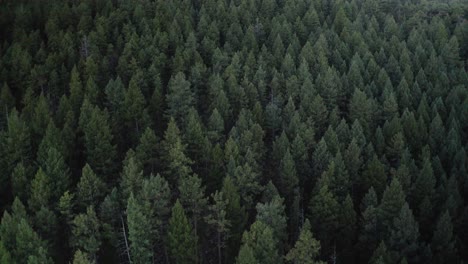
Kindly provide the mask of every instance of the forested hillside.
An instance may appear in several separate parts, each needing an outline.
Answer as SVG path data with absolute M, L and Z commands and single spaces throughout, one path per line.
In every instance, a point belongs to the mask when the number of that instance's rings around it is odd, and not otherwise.
M 0 0 L 0 264 L 96 263 L 253 264 L 369 263 L 374 264 L 433 263 L 462 263 L 468 261 L 468 3 L 463 0 L 433 1 L 419 0 L 71 0 Z

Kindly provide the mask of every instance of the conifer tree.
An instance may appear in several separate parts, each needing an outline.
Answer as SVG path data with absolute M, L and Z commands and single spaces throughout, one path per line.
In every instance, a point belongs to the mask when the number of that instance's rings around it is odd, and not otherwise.
M 384 238 L 388 237 L 390 231 L 393 223 L 393 219 L 397 217 L 405 203 L 405 196 L 402 189 L 401 185 L 395 177 L 390 184 L 386 189 L 383 194 L 381 202 L 378 208 L 378 217 L 381 228 L 380 231 Z
M 418 225 L 416 221 L 408 204 L 406 202 L 401 209 L 399 216 L 394 219 L 394 221 L 389 240 L 389 248 L 394 251 L 395 258 L 400 262 L 404 257 L 407 261 L 414 262 L 419 260 L 420 256 L 419 247 L 419 230 Z
M 310 229 L 310 221 L 306 220 L 301 229 L 299 237 L 294 246 L 288 253 L 285 257 L 286 261 L 293 263 L 314 264 L 323 263 L 320 261 L 314 260 L 319 256 L 320 246 L 320 242 L 314 238 L 312 233 Z
M 230 226 L 230 222 L 226 217 L 226 202 L 223 198 L 223 194 L 219 192 L 215 192 L 212 196 L 213 200 L 213 204 L 209 208 L 210 212 L 206 218 L 205 217 L 206 222 L 214 227 L 216 231 L 216 239 L 218 259 L 219 264 L 223 263 L 223 249 L 225 246 L 225 242 L 228 236 Z
M 90 114 L 89 119 L 86 118 L 83 123 L 81 121 L 84 117 L 82 112 L 80 119 L 80 124 L 84 133 L 84 142 L 86 157 L 86 161 L 97 174 L 102 175 L 108 179 L 115 170 L 114 164 L 116 156 L 116 149 L 112 142 L 113 138 L 109 125 L 109 115 L 106 110 L 101 110 L 97 107 L 94 107 L 89 114 Z
M 178 199 L 172 209 L 172 215 L 169 221 L 168 234 L 167 240 L 170 253 L 172 259 L 177 263 L 192 263 L 197 262 L 196 249 L 197 242 L 197 238 L 186 216 L 184 209 Z
M 96 254 L 101 246 L 101 240 L 100 223 L 95 212 L 94 208 L 91 206 L 86 209 L 86 213 L 79 214 L 73 219 L 72 223 L 72 230 L 71 243 L 72 247 L 76 249 L 80 249 L 90 255 L 92 259 L 96 259 Z
M 255 221 L 250 227 L 249 231 L 245 231 L 242 239 L 243 243 L 240 252 L 246 255 L 245 247 L 251 248 L 253 252 L 256 262 L 260 264 L 275 263 L 281 263 L 281 259 L 279 255 L 277 247 L 278 245 L 278 240 L 274 237 L 272 228 L 261 221 Z
M 135 198 L 132 192 L 128 200 L 127 206 L 127 210 L 128 238 L 130 242 L 130 256 L 132 263 L 141 263 L 139 264 L 147 263 L 152 261 L 153 254 L 152 250 L 153 248 L 152 241 L 153 237 L 152 226 L 150 221 L 147 215 L 145 215 L 143 210 Z
M 184 206 L 185 210 L 193 225 L 195 235 L 197 236 L 198 232 L 199 225 L 199 221 L 203 216 L 207 206 L 207 199 L 205 196 L 205 188 L 202 184 L 201 180 L 196 174 L 179 179 L 180 202 Z
M 136 158 L 140 161 L 144 168 L 144 173 L 151 173 L 155 172 L 157 168 L 160 168 L 158 163 L 159 159 L 158 149 L 159 151 L 159 142 L 157 137 L 155 133 L 151 128 L 147 127 L 142 134 L 138 145 L 135 150 Z
M 229 258 L 233 258 L 237 252 L 239 248 L 241 240 L 244 227 L 247 221 L 247 214 L 245 210 L 244 206 L 241 205 L 241 198 L 239 194 L 238 187 L 234 183 L 230 176 L 226 176 L 223 181 L 223 184 L 221 192 L 226 202 L 226 217 L 230 224 L 230 228 L 229 237 L 227 243 L 227 255 Z
M 82 175 L 77 185 L 77 193 L 76 191 L 78 203 L 83 207 L 87 207 L 88 205 L 92 205 L 97 206 L 100 201 L 104 195 L 104 190 L 105 186 L 103 182 L 92 170 L 90 166 L 87 163 L 82 170 Z
M 174 118 L 175 122 L 180 126 L 185 126 L 189 110 L 193 106 L 195 102 L 191 89 L 191 84 L 187 81 L 185 75 L 179 71 L 174 77 L 173 75 L 168 85 L 168 92 L 166 96 L 166 101 L 168 108 L 165 113 L 168 118 Z
M 453 234 L 453 227 L 450 215 L 446 210 L 440 217 L 435 228 L 431 243 L 431 247 L 434 255 L 434 261 L 437 263 L 442 263 L 446 262 L 457 261 L 456 254 L 457 250 L 454 239 Z
M 177 126 L 174 118 L 171 118 L 168 125 L 167 129 L 165 133 L 161 148 L 161 157 L 164 162 L 166 168 L 165 169 L 166 178 L 168 179 L 171 184 L 175 185 L 179 179 L 188 177 L 192 172 L 191 166 L 192 162 L 185 154 L 186 149 L 186 145 L 182 141 L 180 135 L 180 131 Z
M 295 188 L 297 188 L 299 181 L 297 175 L 295 163 L 290 152 L 288 148 L 281 161 L 280 168 L 280 182 L 281 190 L 282 194 L 290 200 L 292 199 L 292 195 Z

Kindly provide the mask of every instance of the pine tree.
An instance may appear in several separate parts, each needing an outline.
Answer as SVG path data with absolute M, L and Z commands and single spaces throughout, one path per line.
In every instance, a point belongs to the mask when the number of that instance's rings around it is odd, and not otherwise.
M 384 241 L 381 241 L 378 247 L 376 248 L 369 261 L 369 264 L 377 264 L 388 263 L 392 263 L 391 256 L 389 252 L 387 251 L 387 247 Z
M 362 174 L 361 183 L 363 190 L 367 190 L 371 187 L 373 187 L 378 195 L 382 194 L 386 185 L 387 177 L 384 166 L 379 160 L 375 154 L 372 159 L 367 165 L 365 169 Z
M 52 148 L 56 149 L 63 157 L 66 161 L 67 155 L 66 146 L 61 133 L 59 129 L 55 125 L 51 119 L 48 124 L 47 128 L 38 149 L 37 155 L 37 159 L 38 163 L 42 165 L 46 164 L 46 160 L 48 155 L 49 150 Z
M 328 253 L 332 246 L 336 236 L 329 234 L 336 234 L 338 226 L 338 217 L 340 208 L 335 196 L 330 192 L 328 186 L 325 184 L 323 184 L 312 197 L 310 201 L 308 218 L 310 219 L 312 230 L 317 236 L 317 237 L 321 242 L 323 246 L 324 251 Z
M 451 218 L 449 212 L 445 211 L 440 217 L 437 223 L 436 228 L 433 235 L 431 243 L 431 247 L 434 255 L 434 259 L 435 263 L 457 262 L 457 250 L 454 239 L 453 227 Z
M 179 126 L 184 126 L 186 123 L 186 117 L 188 116 L 189 110 L 194 104 L 195 102 L 191 89 L 191 84 L 187 81 L 185 75 L 179 71 L 174 77 L 173 75 L 168 85 L 168 92 L 166 96 L 166 101 L 168 108 L 165 113 L 168 118 L 172 117 Z
M 245 231 L 242 239 L 243 243 L 240 252 L 245 254 L 245 247 L 251 248 L 253 252 L 255 259 L 259 264 L 276 263 L 281 263 L 281 259 L 278 252 L 277 245 L 278 247 L 278 242 L 273 235 L 273 231 L 270 226 L 267 225 L 261 221 L 255 221 L 251 226 L 249 231 Z M 238 259 L 239 262 L 239 256 Z
M 202 217 L 207 206 L 207 199 L 205 196 L 205 188 L 202 184 L 201 180 L 195 173 L 194 175 L 180 178 L 179 182 L 180 202 L 184 206 L 185 210 L 193 225 L 195 236 L 197 236 L 199 228 L 199 221 Z
M 179 179 L 188 177 L 192 172 L 191 166 L 192 162 L 185 154 L 186 149 L 186 145 L 182 141 L 180 135 L 180 131 L 177 126 L 174 118 L 171 118 L 168 125 L 167 129 L 165 133 L 161 148 L 161 157 L 164 162 L 166 168 L 165 169 L 166 178 L 168 179 L 171 184 L 175 185 Z
M 10 263 L 12 262 L 11 255 L 7 250 L 4 245 L 2 241 L 0 239 L 0 262 L 3 263 Z
M 84 133 L 84 142 L 86 157 L 86 161 L 90 166 L 98 175 L 102 175 L 108 179 L 115 170 L 114 164 L 116 156 L 116 149 L 112 142 L 113 138 L 109 125 L 109 115 L 106 110 L 102 111 L 98 107 L 94 107 L 91 112 L 88 120 L 83 114 L 83 110 L 82 109 L 80 120 L 80 125 Z
M 405 196 L 400 183 L 395 177 L 390 184 L 386 189 L 383 194 L 381 202 L 378 208 L 378 217 L 380 225 L 380 232 L 384 239 L 390 235 L 390 231 L 393 223 L 393 219 L 397 217 L 405 203 Z
M 235 254 L 237 254 L 240 244 L 244 227 L 247 221 L 247 214 L 244 207 L 241 204 L 241 198 L 239 194 L 238 187 L 234 183 L 230 176 L 226 176 L 223 181 L 223 186 L 221 192 L 226 202 L 226 217 L 230 224 L 230 231 L 229 237 L 227 243 L 227 258 L 234 258 Z
M 50 148 L 47 152 L 47 157 L 44 164 L 40 164 L 44 170 L 44 172 L 50 180 L 51 187 L 52 189 L 51 198 L 58 199 L 62 195 L 65 190 L 67 190 L 70 184 L 70 172 L 68 167 L 65 162 L 64 158 L 56 148 Z
M 9 189 L 9 179 L 12 172 L 18 162 L 22 161 L 26 167 L 32 159 L 31 154 L 32 153 L 31 146 L 30 132 L 26 123 L 22 120 L 17 111 L 13 108 L 7 119 L 7 130 L 0 132 L 0 152 L 1 156 L 0 161 L 1 167 L 3 168 L 0 174 L 0 188 L 2 195 L 2 200 L 8 197 Z
M 172 215 L 169 221 L 168 234 L 167 242 L 170 252 L 171 258 L 177 263 L 186 264 L 197 262 L 196 250 L 197 240 L 198 239 L 195 235 L 191 226 L 185 214 L 184 209 L 178 199 L 172 209 Z
M 26 200 L 27 198 L 28 190 L 30 190 L 30 185 L 32 181 L 33 180 L 28 178 L 30 178 L 29 171 L 28 172 L 22 162 L 21 162 L 17 164 L 17 165 L 14 169 L 11 176 L 11 181 L 12 195 L 21 199 L 22 200 Z
M 144 110 L 146 104 L 145 99 L 138 84 L 138 78 L 136 73 L 129 82 L 129 86 L 125 94 L 125 98 L 123 104 L 125 110 L 124 117 L 126 121 L 126 126 L 131 130 L 130 134 L 135 142 L 140 136 L 140 135 L 144 130 L 145 121 L 148 120 L 147 114 Z
M 257 213 L 256 220 L 264 223 L 270 227 L 273 233 L 275 239 L 280 242 L 284 241 L 287 237 L 287 219 L 285 211 L 285 207 L 283 203 L 284 199 L 277 194 L 270 200 L 265 203 L 258 203 L 256 206 Z
M 247 264 L 258 263 L 258 262 L 255 258 L 254 253 L 251 248 L 247 245 L 243 245 L 240 250 L 237 258 L 236 259 L 236 264 Z
M 429 158 L 426 158 L 424 161 L 423 166 L 420 172 L 413 184 L 411 190 L 410 195 L 412 203 L 418 207 L 425 197 L 433 197 L 435 190 L 436 180 L 434 175 L 431 162 Z
M 75 65 L 72 70 L 69 84 L 70 90 L 70 103 L 72 107 L 72 109 L 75 114 L 75 116 L 78 116 L 80 108 L 82 104 L 83 98 L 83 89 L 82 84 L 77 67 Z
M 46 244 L 42 241 L 38 235 L 27 222 L 26 219 L 21 219 L 17 224 L 16 243 L 15 256 L 16 262 L 21 263 L 34 263 L 32 264 L 46 263 L 44 264 L 52 263 L 52 261 L 47 255 L 47 251 Z M 25 262 L 23 261 L 28 260 Z
M 373 188 L 371 188 L 364 198 L 362 202 L 363 204 L 361 218 L 361 229 L 359 233 L 359 240 L 360 260 L 367 260 L 371 256 L 372 252 L 378 245 L 381 236 L 379 232 L 378 203 L 377 196 Z
M 91 261 L 89 257 L 84 253 L 80 250 L 77 250 L 74 255 L 72 264 L 92 264 L 96 262 L 92 261 Z
M 43 138 L 44 135 L 49 122 L 51 114 L 50 113 L 49 104 L 42 92 L 39 97 L 35 100 L 35 104 L 30 126 L 31 126 L 31 130 L 33 138 Z
M 339 221 L 339 239 L 336 244 L 338 249 L 342 250 L 341 254 L 343 259 L 353 258 L 353 244 L 355 241 L 356 232 L 357 218 L 356 212 L 354 208 L 353 202 L 349 193 L 339 207 L 341 207 L 338 223 Z
M 87 163 L 82 170 L 82 175 L 77 185 L 77 193 L 76 191 L 78 203 L 84 208 L 88 206 L 88 205 L 92 205 L 96 207 L 103 197 L 104 195 L 104 191 L 105 185 L 101 179 L 93 172 L 90 166 Z
M 0 110 L 0 128 L 4 129 L 5 127 L 6 129 L 7 118 L 8 114 L 10 111 L 15 105 L 15 99 L 12 94 L 10 88 L 6 82 L 4 84 L 3 82 L 0 92 L 0 105 L 4 106 Z
M 30 208 L 34 211 L 39 211 L 42 206 L 48 206 L 50 202 L 52 196 L 53 188 L 53 183 L 51 178 L 47 175 L 45 173 L 41 168 L 39 168 L 31 184 L 31 194 L 28 203 Z
M 141 164 L 136 159 L 135 153 L 133 150 L 129 150 L 124 161 L 124 165 L 123 170 L 121 174 L 121 178 L 120 185 L 124 200 L 129 198 L 131 193 L 137 193 L 141 190 L 143 179 L 143 172 Z
M 132 263 L 136 263 L 141 264 L 151 262 L 153 257 L 153 246 L 152 241 L 153 237 L 152 226 L 148 216 L 144 214 L 143 210 L 131 192 L 127 205 L 127 214 L 128 234 L 128 238 L 130 242 L 130 256 Z
M 299 180 L 297 176 L 296 168 L 295 163 L 290 152 L 289 147 L 281 160 L 280 169 L 280 189 L 282 193 L 285 197 L 291 201 L 294 189 L 298 187 Z
M 155 133 L 151 128 L 147 127 L 141 136 L 139 143 L 135 150 L 136 158 L 143 164 L 145 174 L 155 172 L 157 168 L 159 168 L 158 160 L 159 156 L 158 152 L 159 148 L 159 141 Z
M 229 221 L 226 217 L 226 208 L 227 204 L 223 197 L 222 192 L 216 192 L 212 196 L 214 202 L 209 208 L 210 212 L 208 216 L 204 220 L 209 224 L 213 226 L 216 231 L 216 239 L 218 259 L 219 264 L 223 263 L 223 249 L 225 246 L 225 242 L 227 239 L 230 226 L 231 225 Z
M 101 246 L 101 242 L 100 223 L 95 212 L 94 208 L 91 206 L 87 208 L 86 213 L 79 214 L 73 219 L 72 223 L 72 232 L 70 244 L 76 249 L 80 249 L 90 255 L 92 259 L 96 259 L 96 254 Z
M 389 247 L 393 252 L 398 262 L 404 258 L 411 262 L 417 262 L 419 259 L 419 230 L 418 225 L 407 203 L 405 203 L 401 209 L 399 216 L 394 219 L 393 226 L 391 230 L 391 234 L 389 240 Z
M 332 158 L 330 153 L 328 150 L 327 145 L 324 139 L 322 138 L 318 144 L 312 156 L 312 160 L 314 161 L 313 166 L 313 168 L 314 176 L 318 178 L 327 167 Z
M 314 238 L 312 233 L 310 229 L 310 221 L 306 220 L 301 229 L 301 231 L 298 239 L 295 243 L 294 247 L 289 251 L 285 258 L 288 262 L 295 263 L 310 264 L 314 264 L 323 263 L 323 262 L 315 260 L 319 255 L 320 247 L 320 242 Z

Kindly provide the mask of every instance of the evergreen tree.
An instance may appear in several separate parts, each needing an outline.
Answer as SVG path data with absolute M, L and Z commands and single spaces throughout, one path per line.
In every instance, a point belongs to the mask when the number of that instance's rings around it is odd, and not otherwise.
M 379 195 L 383 192 L 387 181 L 387 177 L 384 166 L 374 154 L 372 160 L 368 164 L 362 174 L 361 182 L 363 190 L 367 190 L 371 187 L 374 187 L 375 191 Z
M 323 262 L 314 260 L 319 256 L 320 246 L 320 242 L 314 238 L 312 233 L 310 230 L 310 223 L 307 219 L 301 229 L 299 237 L 294 246 L 288 253 L 285 257 L 286 260 L 292 263 L 314 264 L 319 263 Z
M 197 261 L 196 251 L 197 239 L 193 230 L 185 214 L 184 209 L 178 199 L 172 209 L 172 215 L 169 221 L 168 234 L 167 240 L 170 253 L 172 259 L 177 263 L 193 263 Z
M 258 262 L 255 257 L 254 253 L 252 249 L 249 245 L 243 245 L 240 249 L 238 257 L 236 259 L 236 264 L 247 264 L 258 263 Z
M 338 215 L 340 210 L 338 202 L 333 194 L 329 191 L 328 186 L 325 184 L 317 190 L 317 191 L 312 197 L 309 204 L 309 217 L 311 224 L 312 231 L 317 234 L 317 238 L 321 241 L 324 251 L 328 254 L 331 248 L 336 237 L 336 235 L 330 235 L 332 234 L 336 234 L 339 222 Z
M 74 255 L 72 264 L 92 264 L 96 262 L 90 260 L 88 256 L 80 250 L 77 250 Z
M 138 84 L 137 75 L 136 73 L 130 81 L 129 86 L 125 94 L 125 98 L 123 104 L 125 110 L 124 117 L 126 121 L 127 127 L 131 130 L 130 135 L 133 135 L 134 143 L 143 131 L 145 123 L 148 119 L 147 114 L 144 110 L 146 103 L 143 95 Z
M 240 244 L 244 227 L 247 221 L 247 214 L 245 210 L 244 206 L 241 205 L 241 198 L 239 194 L 238 187 L 234 183 L 230 176 L 226 176 L 223 181 L 223 186 L 221 192 L 226 202 L 226 217 L 230 224 L 230 228 L 229 237 L 227 243 L 227 256 L 232 259 L 238 251 Z
M 128 238 L 130 242 L 130 256 L 132 263 L 147 263 L 152 261 L 153 254 L 152 250 L 153 248 L 152 241 L 153 233 L 151 229 L 152 227 L 151 223 L 147 216 L 144 214 L 143 210 L 133 195 L 134 194 L 130 194 L 127 205 L 127 214 L 128 234 Z
M 419 232 L 418 225 L 407 203 L 405 203 L 401 209 L 399 216 L 394 219 L 394 221 L 389 240 L 389 248 L 394 252 L 393 254 L 397 261 L 402 261 L 402 259 L 412 262 L 417 262 L 420 258 L 418 250 L 419 250 Z
M 82 170 L 82 175 L 77 185 L 77 193 L 76 191 L 78 203 L 84 208 L 90 205 L 96 206 L 104 196 L 104 190 L 105 186 L 101 179 L 97 177 L 97 176 L 92 170 L 90 166 L 87 163 Z
M 290 152 L 288 148 L 284 156 L 281 161 L 280 168 L 280 189 L 283 195 L 289 199 L 293 198 L 292 197 L 293 191 L 298 186 L 299 180 L 297 176 L 296 167 L 294 161 Z
M 381 228 L 380 232 L 384 238 L 388 237 L 390 231 L 393 223 L 393 219 L 397 217 L 402 209 L 405 203 L 405 196 L 403 192 L 402 188 L 398 180 L 395 177 L 390 184 L 386 189 L 383 194 L 381 202 L 378 208 L 378 217 Z
M 284 241 L 287 237 L 287 221 L 285 211 L 285 207 L 283 203 L 284 199 L 277 194 L 271 199 L 272 200 L 265 203 L 258 203 L 256 207 L 257 213 L 256 220 L 264 223 L 270 227 L 273 232 L 274 238 L 279 242 Z
M 248 255 L 248 252 L 243 252 L 249 249 L 250 247 L 253 252 L 256 261 L 255 263 L 263 264 L 270 263 L 280 263 L 282 262 L 277 249 L 278 244 L 278 240 L 274 237 L 272 228 L 261 221 L 255 221 L 251 226 L 249 231 L 245 231 L 242 239 L 243 243 L 240 252 L 244 255 Z M 240 255 L 238 258 L 238 264 L 239 262 Z M 242 258 L 246 258 L 243 255 Z
M 72 229 L 71 244 L 73 248 L 82 250 L 88 254 L 93 258 L 91 259 L 96 259 L 96 254 L 101 246 L 101 242 L 100 223 L 95 212 L 94 208 L 91 206 L 87 208 L 86 213 L 79 214 L 73 219 L 72 223 Z
M 113 138 L 108 122 L 109 118 L 109 115 L 106 110 L 102 111 L 98 107 L 94 107 L 91 111 L 90 116 L 88 117 L 83 116 L 83 109 L 80 118 L 80 124 L 84 133 L 84 142 L 86 157 L 86 161 L 97 174 L 105 176 L 108 179 L 115 170 L 114 164 L 116 156 L 116 149 L 112 142 Z
M 136 157 L 142 164 L 144 168 L 145 173 L 151 173 L 155 172 L 157 168 L 160 168 L 158 163 L 159 159 L 158 150 L 159 144 L 158 139 L 154 132 L 151 128 L 147 127 L 141 136 L 139 143 L 135 150 Z
M 44 164 L 41 164 L 44 170 L 44 172 L 50 180 L 52 194 L 51 192 L 51 198 L 58 199 L 62 195 L 65 190 L 67 190 L 70 184 L 70 172 L 67 166 L 63 157 L 59 152 L 59 151 L 54 148 L 50 148 L 47 152 L 47 157 Z
M 216 239 L 218 259 L 218 263 L 223 263 L 223 257 L 222 250 L 225 245 L 225 242 L 228 236 L 230 226 L 230 222 L 226 217 L 226 202 L 223 198 L 223 194 L 219 192 L 215 192 L 212 196 L 214 204 L 210 205 L 210 214 L 205 218 L 206 222 L 214 227 L 216 231 Z
M 180 202 L 184 206 L 185 210 L 193 225 L 195 236 L 197 236 L 199 227 L 198 223 L 207 208 L 207 199 L 205 196 L 205 188 L 202 184 L 201 180 L 195 173 L 194 175 L 179 179 Z
M 187 81 L 185 75 L 179 71 L 174 77 L 173 75 L 168 85 L 168 92 L 166 96 L 166 101 L 168 108 L 165 113 L 168 118 L 174 118 L 175 122 L 180 126 L 185 127 L 186 122 L 189 111 L 190 108 L 194 105 L 195 101 L 191 89 L 191 85 L 189 81 Z
M 185 155 L 186 145 L 182 141 L 180 137 L 180 132 L 175 122 L 175 119 L 171 118 L 164 136 L 161 149 L 161 157 L 164 162 L 166 169 L 165 167 L 166 176 L 171 184 L 175 185 L 178 181 L 180 179 L 188 177 L 192 170 L 190 166 L 193 162 Z
M 456 253 L 457 251 L 453 235 L 453 227 L 450 215 L 446 210 L 440 217 L 437 223 L 432 239 L 431 246 L 434 256 L 434 261 L 437 263 L 456 262 L 457 260 Z
M 0 161 L 3 169 L 2 170 L 0 179 L 1 183 L 0 185 L 3 200 L 8 197 L 9 189 L 9 179 L 12 172 L 18 162 L 22 161 L 25 166 L 28 165 L 31 160 L 31 152 L 32 154 L 31 146 L 30 131 L 27 126 L 27 125 L 21 118 L 16 110 L 12 110 L 7 119 L 7 129 L 1 132 L 0 142 L 1 146 L 1 157 Z

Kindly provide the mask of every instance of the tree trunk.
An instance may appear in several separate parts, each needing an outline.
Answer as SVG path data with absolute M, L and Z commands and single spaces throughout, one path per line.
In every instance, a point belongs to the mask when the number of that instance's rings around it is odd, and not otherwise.
M 126 249 L 127 254 L 129 262 L 130 263 L 132 263 L 130 255 L 128 242 L 126 232 L 124 221 L 122 215 L 121 217 L 122 228 L 123 232 L 124 238 Z

